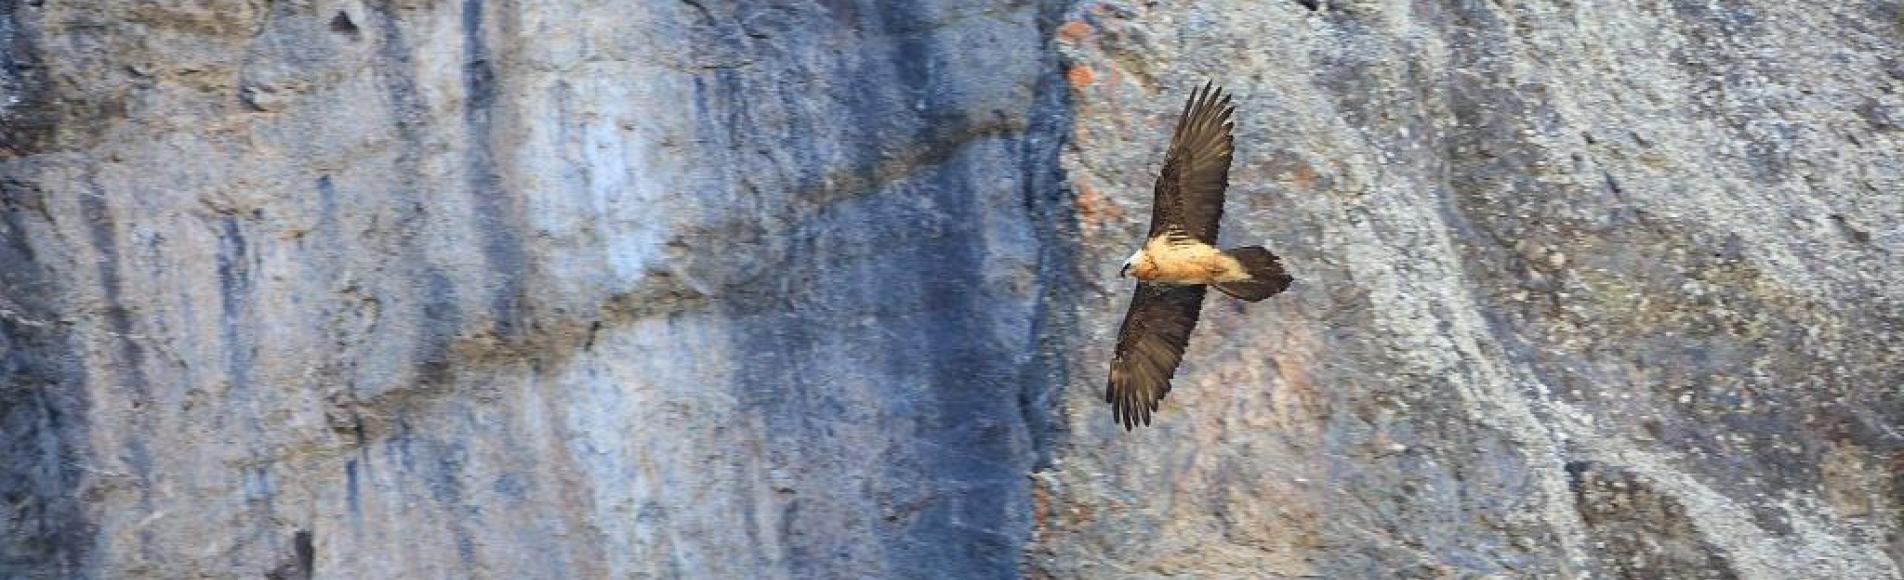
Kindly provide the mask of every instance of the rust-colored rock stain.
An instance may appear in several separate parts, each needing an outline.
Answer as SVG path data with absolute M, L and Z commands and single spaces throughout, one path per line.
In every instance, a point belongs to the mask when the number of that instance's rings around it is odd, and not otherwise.
M 1095 80 L 1095 74 L 1089 67 L 1082 65 L 1075 65 L 1066 70 L 1066 78 L 1070 85 L 1075 89 L 1082 89 L 1092 84 Z
M 1082 40 L 1093 31 L 1090 25 L 1081 21 L 1070 21 L 1065 24 L 1060 26 L 1057 31 L 1057 39 L 1061 42 L 1069 44 L 1076 44 Z

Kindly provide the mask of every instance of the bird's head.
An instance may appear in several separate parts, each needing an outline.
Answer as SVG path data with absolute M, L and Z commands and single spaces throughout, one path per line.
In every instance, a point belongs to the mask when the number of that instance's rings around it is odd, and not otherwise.
M 1139 279 L 1150 279 L 1155 269 L 1155 265 L 1151 257 L 1140 248 L 1124 263 L 1120 273 L 1120 277 L 1133 276 Z

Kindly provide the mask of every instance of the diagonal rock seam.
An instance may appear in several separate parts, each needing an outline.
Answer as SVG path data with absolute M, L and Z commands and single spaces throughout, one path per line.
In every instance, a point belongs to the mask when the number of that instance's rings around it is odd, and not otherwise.
M 641 6 L 380 0 L 344 3 L 84 6 L 31 2 L 0 6 L 0 185 L 0 564 L 0 576 L 928 577 L 1373 576 L 1694 577 L 1899 577 L 1903 441 L 1887 430 L 1904 409 L 1882 386 L 1904 377 L 1894 268 L 1904 215 L 1870 196 L 1898 187 L 1898 84 L 1894 3 L 1799 8 L 1767 2 L 1704 3 L 1004 2 L 977 8 L 928 0 L 779 6 L 699 0 Z M 1094 396 L 1125 289 L 1105 279 L 1148 205 L 1148 181 L 1182 87 L 1214 76 L 1242 95 L 1232 232 L 1289 252 L 1297 290 L 1204 326 L 1158 427 L 1114 434 Z M 1838 30 L 1796 45 L 1799 31 Z

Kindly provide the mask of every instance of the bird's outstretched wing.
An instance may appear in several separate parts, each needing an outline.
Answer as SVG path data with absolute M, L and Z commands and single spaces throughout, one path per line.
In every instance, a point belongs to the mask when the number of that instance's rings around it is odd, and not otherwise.
M 1170 389 L 1170 381 L 1180 363 L 1190 335 L 1198 320 L 1206 286 L 1183 286 L 1140 282 L 1120 330 L 1107 386 L 1106 397 L 1113 407 L 1114 417 L 1129 430 L 1140 423 L 1148 426 L 1151 416 Z
M 1231 98 L 1212 83 L 1208 83 L 1188 98 L 1175 130 L 1162 171 L 1155 185 L 1152 218 L 1148 238 L 1154 238 L 1173 230 L 1207 244 L 1216 244 L 1233 151 Z

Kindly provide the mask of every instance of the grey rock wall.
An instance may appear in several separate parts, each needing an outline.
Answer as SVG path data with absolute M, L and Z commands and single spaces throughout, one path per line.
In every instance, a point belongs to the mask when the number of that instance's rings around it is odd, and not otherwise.
M 1904 247 L 1904 12 L 1897 2 L 1372 2 L 674 2 L 354 1 L 27 2 L 0 4 L 0 556 L 0 577 L 1264 577 L 1897 577 L 1904 554 L 1904 350 L 1898 254 Z M 1163 140 L 1187 89 L 1209 77 L 1238 93 L 1240 122 L 1226 243 L 1268 243 L 1299 278 L 1291 293 L 1248 307 L 1212 299 L 1159 425 L 1130 433 L 1114 427 L 1098 396 L 1128 288 L 1114 270 L 1142 229 Z
M 1894 1 L 1822 6 L 1772 2 L 1327 2 L 1313 12 L 1291 3 L 1101 4 L 1075 9 L 1054 39 L 1074 88 L 1075 128 L 1063 162 L 1082 208 L 1082 264 L 1115 264 L 1147 213 L 1141 186 L 1186 86 L 1216 76 L 1239 93 L 1239 143 L 1226 237 L 1234 246 L 1263 241 L 1285 254 L 1300 282 L 1291 293 L 1260 305 L 1210 304 L 1160 428 L 1121 436 L 1089 398 L 1123 291 L 1088 272 L 1069 311 L 1067 434 L 1057 467 L 1039 475 L 1042 506 L 1030 565 L 1057 578 L 1142 575 L 1380 577 L 1895 578 L 1904 554 L 1903 310 L 1904 144 L 1897 126 L 1904 24 Z
M 1030 440 L 1018 374 L 1029 345 L 1039 243 L 1024 204 L 1034 185 L 1054 190 L 1056 139 L 1030 140 L 1044 70 L 1038 6 L 525 3 L 473 2 L 16 5 L 9 15 L 15 41 L 39 51 L 11 82 L 51 95 L 16 110 L 53 120 L 35 134 L 9 137 L 6 265 L 32 275 L 8 280 L 7 465 L 30 468 L 9 490 L 4 576 L 639 577 L 906 576 L 928 569 L 976 577 L 1013 574 L 1029 528 Z

